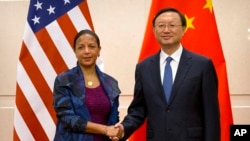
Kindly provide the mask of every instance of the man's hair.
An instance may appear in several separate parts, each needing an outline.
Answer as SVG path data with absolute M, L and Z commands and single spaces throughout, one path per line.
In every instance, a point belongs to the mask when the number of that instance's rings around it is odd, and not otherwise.
M 159 10 L 153 19 L 152 23 L 154 27 L 155 25 L 155 21 L 157 17 L 163 13 L 168 12 L 174 12 L 178 14 L 181 20 L 182 26 L 186 27 L 187 23 L 186 24 L 186 20 L 183 14 L 176 9 L 174 8 L 164 8 L 160 10 Z

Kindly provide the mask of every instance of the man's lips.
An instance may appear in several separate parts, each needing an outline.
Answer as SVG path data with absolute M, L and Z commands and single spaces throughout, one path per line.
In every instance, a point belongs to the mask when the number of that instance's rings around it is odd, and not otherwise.
M 170 39 L 171 38 L 173 37 L 171 36 L 162 36 L 160 37 L 166 40 Z

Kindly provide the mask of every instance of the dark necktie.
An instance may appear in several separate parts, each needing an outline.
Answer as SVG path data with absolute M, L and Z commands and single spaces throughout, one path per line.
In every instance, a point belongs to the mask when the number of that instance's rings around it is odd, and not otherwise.
M 164 73 L 163 84 L 163 86 L 165 94 L 166 100 L 169 101 L 170 96 L 172 88 L 173 79 L 172 78 L 172 70 L 170 64 L 170 63 L 172 60 L 172 58 L 171 57 L 167 57 L 166 62 L 167 60 Z

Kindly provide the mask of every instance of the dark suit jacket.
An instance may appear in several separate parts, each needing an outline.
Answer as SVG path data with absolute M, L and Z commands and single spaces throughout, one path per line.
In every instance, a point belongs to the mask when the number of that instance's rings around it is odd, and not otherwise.
M 160 61 L 159 56 L 160 52 L 144 60 L 136 66 L 135 80 L 134 97 L 128 109 L 128 114 L 124 119 L 122 123 L 125 129 L 125 139 L 129 137 L 144 121 L 147 117 L 146 137 L 148 141 L 220 141 L 220 128 L 218 98 L 218 86 L 216 73 L 213 64 L 211 60 L 203 56 L 189 52 L 185 49 L 183 49 L 173 86 L 169 103 L 166 102 L 160 76 Z

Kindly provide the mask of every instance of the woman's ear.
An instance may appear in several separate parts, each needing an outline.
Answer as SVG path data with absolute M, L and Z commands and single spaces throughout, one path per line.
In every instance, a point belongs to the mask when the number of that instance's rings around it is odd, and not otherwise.
M 98 58 L 100 55 L 101 47 L 100 45 L 99 49 Z

